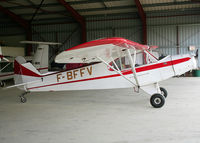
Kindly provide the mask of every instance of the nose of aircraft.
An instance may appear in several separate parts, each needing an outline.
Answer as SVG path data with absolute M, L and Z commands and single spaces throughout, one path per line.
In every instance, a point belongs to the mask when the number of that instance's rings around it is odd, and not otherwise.
M 193 69 L 198 69 L 198 55 L 191 55 L 191 57 L 193 64 Z

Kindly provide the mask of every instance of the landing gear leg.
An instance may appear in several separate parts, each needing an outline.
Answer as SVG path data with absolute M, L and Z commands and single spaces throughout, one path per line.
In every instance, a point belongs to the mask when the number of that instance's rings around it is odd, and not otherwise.
M 162 87 L 160 87 L 161 94 L 166 98 L 167 98 L 168 93 L 166 89 Z
M 28 92 L 24 92 L 21 96 L 20 94 L 20 99 L 21 103 L 26 103 L 27 100 L 25 96 Z
M 6 85 L 4 81 L 0 81 L 0 87 L 4 87 Z

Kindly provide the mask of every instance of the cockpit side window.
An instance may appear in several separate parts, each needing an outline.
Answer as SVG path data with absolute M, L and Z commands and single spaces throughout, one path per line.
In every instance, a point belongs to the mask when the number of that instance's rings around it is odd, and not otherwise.
M 111 62 L 110 65 L 112 66 L 117 70 L 118 70 L 114 63 L 115 62 L 119 69 L 121 71 L 131 68 L 130 63 L 128 57 L 129 56 L 124 56 L 126 57 L 121 57 L 114 60 L 114 62 Z M 151 57 L 144 52 L 140 52 L 136 54 L 136 58 L 135 67 L 143 66 L 143 65 L 152 63 L 155 62 L 151 60 Z M 114 71 L 110 68 L 109 69 L 110 71 Z M 132 55 L 132 59 L 133 57 L 135 55 Z M 154 55 L 153 52 L 152 54 Z
M 128 56 L 126 56 L 124 57 L 118 58 L 114 60 L 114 62 L 111 62 L 110 65 L 113 66 L 117 71 L 119 67 L 120 72 L 121 71 L 131 68 L 129 61 Z M 136 67 L 139 66 L 143 65 L 143 57 L 142 53 L 140 54 L 139 52 L 136 57 L 136 64 L 135 65 Z M 111 68 L 109 70 L 113 71 Z M 116 65 L 114 64 L 115 61 Z M 116 66 L 117 64 L 117 68 Z

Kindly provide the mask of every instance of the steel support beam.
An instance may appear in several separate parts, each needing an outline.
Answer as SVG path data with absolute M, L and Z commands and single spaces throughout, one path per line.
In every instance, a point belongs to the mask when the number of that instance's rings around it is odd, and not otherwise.
M 64 0 L 57 0 L 60 4 L 64 6 L 66 9 L 73 17 L 81 26 L 81 39 L 82 43 L 86 42 L 86 23 L 84 17 L 83 17 L 72 7 Z
M 142 22 L 142 26 L 143 40 L 143 44 L 147 44 L 147 30 L 146 19 L 146 15 L 141 4 L 139 0 L 134 0 L 138 10 L 138 12 Z
M 41 0 L 40 4 L 39 5 L 32 16 L 31 20 L 30 18 L 30 22 L 31 24 L 37 14 L 42 5 L 44 1 L 45 0 Z
M 28 40 L 32 40 L 31 26 L 30 26 L 29 22 L 18 16 L 14 13 L 8 10 L 0 5 L 0 12 L 1 12 L 7 15 L 13 20 L 19 24 L 19 25 L 25 29 L 26 33 L 26 39 Z M 33 46 L 29 46 L 28 48 L 27 46 L 26 55 L 30 56 L 31 55 L 32 47 Z

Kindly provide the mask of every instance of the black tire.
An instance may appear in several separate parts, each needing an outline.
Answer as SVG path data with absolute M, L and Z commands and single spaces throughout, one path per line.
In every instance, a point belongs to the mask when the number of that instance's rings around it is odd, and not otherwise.
M 161 87 L 160 86 L 161 93 L 166 99 L 168 95 L 168 94 L 167 90 L 165 88 Z
M 163 95 L 159 94 L 153 94 L 150 99 L 150 101 L 151 105 L 155 108 L 161 108 L 165 103 L 165 97 Z
M 26 103 L 27 100 L 26 97 L 20 97 L 21 104 L 22 103 Z

